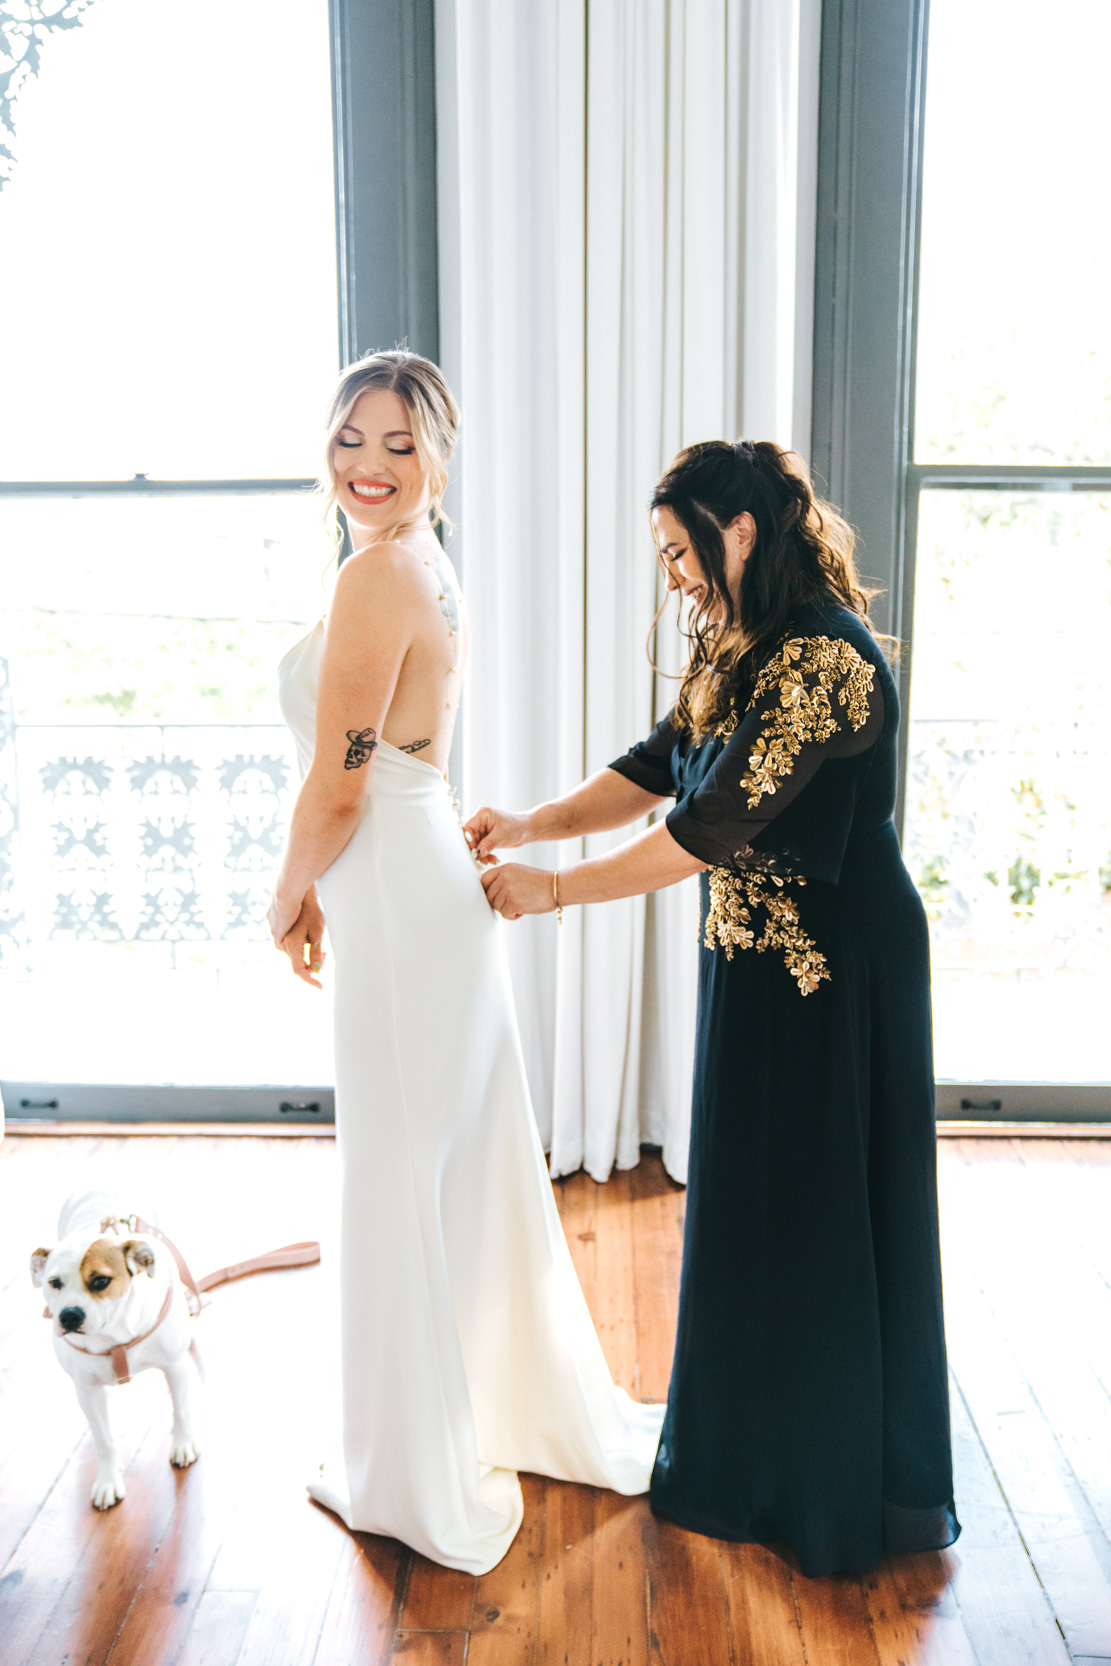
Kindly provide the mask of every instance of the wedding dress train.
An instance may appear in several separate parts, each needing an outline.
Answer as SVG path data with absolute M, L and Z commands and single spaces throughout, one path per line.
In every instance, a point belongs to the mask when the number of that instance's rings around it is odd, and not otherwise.
M 317 884 L 335 957 L 336 1121 L 342 1180 L 340 1285 L 344 1472 L 309 1488 L 353 1529 L 394 1536 L 434 1560 L 478 1575 L 500 1561 L 521 1523 L 522 1503 L 517 1470 L 634 1493 L 647 1491 L 664 1408 L 637 1404 L 612 1382 L 566 1246 L 529 1100 L 499 919 L 488 906 L 444 776 L 422 759 L 379 741 L 363 815 L 350 842 Z M 317 674 L 323 633 L 320 625 L 281 662 L 281 703 L 305 771 L 312 757 Z

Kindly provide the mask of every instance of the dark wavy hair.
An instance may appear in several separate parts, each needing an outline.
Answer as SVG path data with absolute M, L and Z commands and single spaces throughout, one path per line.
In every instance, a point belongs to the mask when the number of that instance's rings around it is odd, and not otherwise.
M 747 698 L 759 672 L 790 627 L 793 616 L 804 604 L 835 604 L 853 611 L 872 629 L 867 608 L 876 591 L 861 584 L 854 558 L 854 531 L 835 509 L 815 495 L 802 459 L 769 441 L 707 441 L 684 448 L 667 468 L 652 494 L 650 508 L 668 507 L 684 527 L 707 583 L 707 593 L 689 625 L 690 657 L 682 679 L 675 715 L 676 726 L 698 741 L 726 718 L 732 702 Z M 753 516 L 757 535 L 743 572 L 737 609 L 726 585 L 723 532 L 737 516 L 747 512 Z M 723 604 L 719 621 L 709 619 L 717 603 Z

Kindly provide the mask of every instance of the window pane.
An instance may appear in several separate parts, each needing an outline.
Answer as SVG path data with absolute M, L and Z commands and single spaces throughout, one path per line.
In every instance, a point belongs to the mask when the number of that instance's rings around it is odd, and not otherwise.
M 328 1083 L 331 1071 L 329 998 L 300 984 L 269 943 L 265 915 L 297 781 L 292 746 L 276 705 L 276 662 L 326 605 L 321 577 L 330 556 L 316 497 L 283 496 L 0 501 L 0 929 L 0 1000 L 6 1077 L 23 1080 L 209 1083 Z
M 1010 464 L 1107 462 L 1111 455 L 1111 222 L 1107 212 L 1107 65 L 1111 58 L 1111 7 L 1106 0 L 1065 0 L 1049 9 L 1031 0 L 931 0 L 924 171 L 917 382 L 916 453 L 919 460 Z
M 932 490 L 921 497 L 910 708 L 906 854 L 931 919 L 938 1077 L 953 1080 L 1106 1081 L 1108 1013 L 1111 1009 L 1111 658 L 1107 650 L 1111 611 L 1111 495 Z
M 335 244 L 327 0 L 94 0 L 76 27 L 45 34 L 38 75 L 26 81 L 15 105 L 15 163 L 0 196 L 0 316 L 4 324 L 4 399 L 0 408 L 0 475 L 7 479 L 128 479 L 139 472 L 167 478 L 293 478 L 317 474 L 321 412 L 337 363 Z

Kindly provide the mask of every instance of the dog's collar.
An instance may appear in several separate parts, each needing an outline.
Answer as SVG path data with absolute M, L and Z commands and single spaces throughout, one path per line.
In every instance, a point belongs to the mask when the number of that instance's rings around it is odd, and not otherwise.
M 82 1346 L 73 1340 L 72 1334 L 62 1332 L 65 1340 L 78 1351 L 96 1357 L 107 1357 L 110 1353 L 118 1385 L 127 1384 L 131 1379 L 127 1356 L 129 1350 L 150 1337 L 159 1327 L 168 1315 L 173 1301 L 174 1285 L 170 1283 L 159 1316 L 147 1332 L 124 1343 L 118 1343 L 105 1350 L 93 1350 Z

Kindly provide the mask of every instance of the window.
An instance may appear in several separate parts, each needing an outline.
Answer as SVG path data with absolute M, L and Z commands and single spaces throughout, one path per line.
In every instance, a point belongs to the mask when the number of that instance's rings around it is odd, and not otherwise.
M 335 243 L 328 11 L 324 0 L 91 0 L 68 29 L 41 27 L 39 72 L 25 77 L 14 107 L 14 162 L 0 196 L 0 228 L 5 254 L 0 281 L 6 340 L 0 446 L 3 478 L 15 481 L 125 481 L 142 474 L 161 480 L 292 478 L 316 475 L 320 403 L 337 366 Z
M 323 609 L 320 579 L 331 553 L 310 484 L 317 471 L 321 412 L 339 363 L 330 31 L 328 0 L 78 0 L 44 20 L 22 22 L 39 8 L 8 7 L 13 49 L 25 55 L 12 112 L 11 164 L 0 197 L 0 314 L 5 322 L 5 397 L 0 415 L 0 588 L 2 592 L 0 782 L 8 824 L 1 883 L 6 1076 L 16 1083 L 226 1085 L 328 1082 L 331 1068 L 327 1002 L 297 984 L 270 947 L 264 914 L 296 782 L 293 755 L 274 696 L 276 660 Z
M 1010 9 L 1004 30 L 991 0 L 931 0 L 928 48 L 912 485 L 918 492 L 906 830 L 907 859 L 932 918 L 937 1068 L 942 1079 L 1085 1083 L 1105 1077 L 1104 1016 L 1111 1002 L 1111 655 L 1111 318 L 1111 229 L 1093 206 L 1103 194 L 1105 136 L 1103 66 L 1111 50 L 1111 14 L 1101 0 L 1069 0 L 1045 28 L 1045 14 L 1026 2 Z
M 814 463 L 862 535 L 863 568 L 886 586 L 880 622 L 903 640 L 902 692 L 907 708 L 904 851 L 931 918 L 939 1111 L 947 1115 L 1109 1115 L 1111 1096 L 1100 1038 L 1111 991 L 1111 802 L 1108 785 L 1111 589 L 1111 233 L 1095 206 L 1103 199 L 1103 65 L 1111 48 L 1111 14 L 1100 0 L 1069 0 L 1048 17 L 1028 0 L 1001 11 L 991 0 L 929 0 L 888 0 L 826 0 L 823 16 Z

